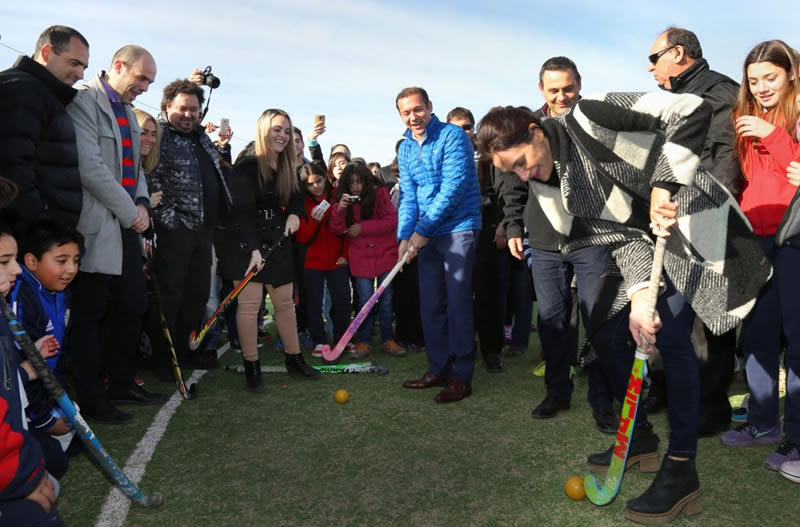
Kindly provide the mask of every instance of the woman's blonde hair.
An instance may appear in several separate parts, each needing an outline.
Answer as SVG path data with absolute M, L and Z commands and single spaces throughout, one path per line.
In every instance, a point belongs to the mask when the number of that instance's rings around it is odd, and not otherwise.
M 161 128 L 156 120 L 152 115 L 137 108 L 132 109 L 137 117 L 138 124 L 143 131 L 146 123 L 151 120 L 154 125 L 156 130 L 156 142 L 145 157 L 141 158 L 141 164 L 145 173 L 149 173 L 158 165 L 159 159 L 160 147 L 162 136 Z
M 259 169 L 259 188 L 263 188 L 273 178 L 273 171 L 277 177 L 277 190 L 282 203 L 287 204 L 292 194 L 300 191 L 298 178 L 295 172 L 296 154 L 294 144 L 294 134 L 291 119 L 285 111 L 277 109 L 267 109 L 260 115 L 257 124 L 255 143 L 255 153 Z M 279 116 L 284 116 L 289 122 L 290 137 L 283 151 L 279 153 L 272 150 L 270 146 L 270 138 L 272 130 L 272 120 Z

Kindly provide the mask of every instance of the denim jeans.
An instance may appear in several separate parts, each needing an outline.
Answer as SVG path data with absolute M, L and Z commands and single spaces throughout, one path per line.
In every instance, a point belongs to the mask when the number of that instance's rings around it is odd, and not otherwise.
M 446 235 L 431 237 L 426 246 L 419 251 L 419 275 L 420 309 L 430 373 L 437 376 L 456 378 L 465 383 L 470 383 L 473 375 L 475 356 L 474 326 L 472 296 L 472 280 L 478 231 L 463 231 Z
M 380 332 L 382 343 L 393 339 L 392 287 L 390 283 L 380 297 L 377 306 L 378 318 L 380 325 Z M 358 304 L 358 313 L 375 291 L 376 278 L 371 278 L 355 277 L 355 284 L 357 292 Z M 376 307 L 373 307 L 367 315 L 358 331 L 361 342 L 370 344 L 372 340 L 373 320 L 373 316 L 376 311 Z M 387 272 L 377 276 L 377 282 L 379 286 L 388 274 Z
M 784 409 L 784 430 L 787 439 L 800 445 L 800 353 L 800 279 L 797 275 L 800 264 L 800 250 L 790 246 L 774 247 L 774 236 L 759 237 L 762 248 L 773 265 L 773 277 L 763 287 L 753 309 L 744 322 L 742 333 L 748 383 L 750 394 L 748 413 L 748 422 L 763 429 L 777 426 L 779 419 L 778 377 L 780 354 L 783 347 L 781 335 L 785 337 L 786 350 L 784 364 L 787 370 L 787 390 Z
M 656 307 L 663 326 L 656 336 L 656 344 L 663 360 L 666 386 L 670 399 L 668 418 L 670 429 L 668 454 L 673 456 L 695 458 L 697 450 L 697 427 L 700 391 L 698 366 L 690 336 L 695 314 L 682 295 L 676 291 L 671 281 L 664 275 L 667 286 L 666 291 L 659 296 Z M 600 357 L 600 361 L 615 397 L 619 402 L 623 402 L 634 358 L 635 346 L 629 330 L 630 303 L 626 308 L 604 324 L 591 338 Z M 637 413 L 637 425 L 648 422 L 645 407 L 640 401 Z
M 571 286 L 573 275 L 577 277 L 578 285 L 578 300 L 583 320 L 588 322 L 602 274 L 606 269 L 608 256 L 606 247 L 587 247 L 565 254 L 555 252 L 532 249 L 531 260 L 531 268 L 536 296 L 539 305 L 538 318 L 540 339 L 546 362 L 545 379 L 548 394 L 564 401 L 570 400 L 573 388 L 569 370 L 574 353 L 569 347 L 573 341 L 570 336 L 570 319 L 572 308 Z

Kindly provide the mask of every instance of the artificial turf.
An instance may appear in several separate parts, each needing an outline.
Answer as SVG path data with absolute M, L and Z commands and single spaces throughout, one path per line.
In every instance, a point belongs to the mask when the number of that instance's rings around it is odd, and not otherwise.
M 424 352 L 396 359 L 374 351 L 371 359 L 390 368 L 389 376 L 371 374 L 327 375 L 315 382 L 296 380 L 284 375 L 265 375 L 266 393 L 254 394 L 244 391 L 244 375 L 218 370 L 209 371 L 200 382 L 200 398 L 180 404 L 139 485 L 146 491 L 158 490 L 165 495 L 165 504 L 156 510 L 132 505 L 125 524 L 131 526 L 490 526 L 606 526 L 631 524 L 621 515 L 626 500 L 643 493 L 653 476 L 634 469 L 627 473 L 616 501 L 603 508 L 566 498 L 563 484 L 570 475 L 586 475 L 585 455 L 607 448 L 614 439 L 597 431 L 586 401 L 587 376 L 577 376 L 572 408 L 549 420 L 532 420 L 530 411 L 545 395 L 544 379 L 531 375 L 539 339 L 534 335 L 526 355 L 505 359 L 506 372 L 492 375 L 477 364 L 472 396 L 457 404 L 441 405 L 432 402 L 437 389 L 413 391 L 400 388 L 401 381 L 421 375 L 427 367 Z M 691 517 L 679 516 L 674 525 L 730 526 L 792 524 L 800 517 L 799 487 L 761 465 L 773 447 L 733 449 L 722 446 L 718 438 L 700 439 L 697 465 L 705 495 L 704 513 Z M 93 526 L 111 485 L 86 456 L 78 456 L 63 479 L 58 506 L 68 525 Z M 95 433 L 122 466 L 158 409 L 128 407 L 137 419 L 133 425 L 113 427 L 94 425 Z M 664 452 L 668 434 L 665 413 L 652 416 Z M 271 340 L 261 350 L 262 364 L 281 364 L 283 355 L 272 350 Z M 148 390 L 173 391 L 173 385 L 146 376 Z M 341 387 L 350 391 L 349 403 L 335 404 L 332 394 Z M 230 350 L 221 357 L 221 364 L 240 364 L 240 356 Z M 744 386 L 737 382 L 730 393 L 743 393 Z

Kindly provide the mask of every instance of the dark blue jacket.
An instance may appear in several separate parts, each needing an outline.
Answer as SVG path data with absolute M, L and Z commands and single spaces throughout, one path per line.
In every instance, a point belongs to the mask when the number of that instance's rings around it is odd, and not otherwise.
M 5 317 L 0 317 L 0 501 L 9 501 L 23 498 L 32 492 L 38 485 L 45 473 L 45 461 L 39 443 L 28 432 L 22 406 L 20 381 L 27 383 L 27 373 L 19 367 L 20 359 Z
M 46 335 L 54 335 L 60 344 L 60 348 L 55 356 L 46 359 L 47 365 L 67 391 L 66 361 L 65 354 L 67 349 L 66 336 L 70 322 L 70 298 L 68 292 L 52 292 L 46 289 L 28 269 L 21 265 L 23 271 L 9 296 L 13 308 L 24 329 L 34 342 Z M 32 426 L 38 429 L 47 430 L 53 425 L 55 420 L 50 411 L 52 407 L 48 401 L 48 393 L 39 379 L 27 383 L 25 388 L 29 403 L 27 414 Z M 25 360 L 20 350 L 20 360 Z

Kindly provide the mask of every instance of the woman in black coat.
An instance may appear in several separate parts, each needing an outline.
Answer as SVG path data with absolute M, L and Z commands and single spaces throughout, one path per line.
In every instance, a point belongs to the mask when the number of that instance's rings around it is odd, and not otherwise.
M 287 371 L 311 379 L 317 379 L 320 373 L 306 364 L 300 350 L 293 299 L 293 235 L 299 227 L 299 216 L 304 213 L 303 197 L 294 168 L 295 157 L 292 124 L 287 113 L 281 110 L 268 109 L 260 117 L 257 124 L 256 141 L 237 160 L 234 169 L 231 188 L 235 205 L 231 219 L 233 224 L 223 231 L 218 248 L 220 273 L 223 278 L 233 280 L 236 286 L 250 270 L 256 269 L 257 273 L 238 296 L 237 324 L 245 369 L 247 388 L 259 393 L 264 390 L 257 347 L 257 317 L 265 285 L 273 305 L 278 333 L 285 346 Z M 262 263 L 262 255 L 279 241 L 282 235 L 288 236 L 286 241 L 274 251 L 267 263 Z

